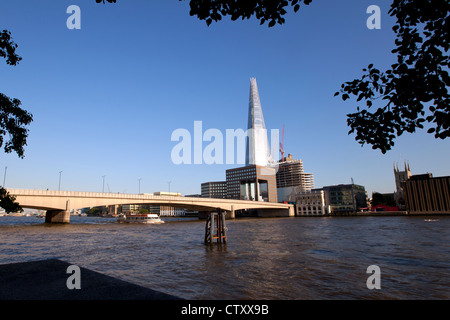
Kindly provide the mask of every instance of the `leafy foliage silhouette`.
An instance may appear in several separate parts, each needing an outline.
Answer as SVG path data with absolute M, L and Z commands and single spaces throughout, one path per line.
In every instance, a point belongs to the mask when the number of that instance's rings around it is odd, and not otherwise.
M 0 147 L 3 147 L 4 137 L 7 132 L 11 140 L 6 141 L 4 148 L 5 153 L 9 153 L 15 151 L 21 159 L 24 155 L 24 145 L 26 145 L 26 139 L 28 135 L 28 130 L 24 127 L 32 122 L 32 115 L 19 107 L 21 104 L 20 100 L 14 98 L 12 99 L 0 92 Z M 15 52 L 17 45 L 11 38 L 10 32 L 4 29 L 0 34 L 0 57 L 6 58 L 6 63 L 13 66 L 17 65 L 22 58 Z
M 5 142 L 4 150 L 7 154 L 15 151 L 20 158 L 24 158 L 24 148 L 28 134 L 28 130 L 25 126 L 31 123 L 32 119 L 32 115 L 26 111 L 20 108 L 21 103 L 19 99 L 14 98 L 12 99 L 0 92 L 0 147 L 3 147 L 4 137 L 7 133 L 10 139 Z M 17 45 L 12 39 L 10 31 L 4 30 L 0 34 L 0 57 L 6 59 L 6 63 L 13 66 L 17 65 L 22 58 L 15 52 Z M 20 205 L 15 202 L 15 197 L 9 194 L 3 185 L 0 189 L 0 207 L 4 208 L 7 213 L 11 212 L 22 211 Z
M 450 136 L 450 108 L 448 88 L 450 83 L 449 68 L 448 44 L 450 25 L 449 10 L 450 4 L 448 0 L 393 0 L 388 13 L 397 19 L 393 29 L 396 35 L 395 48 L 391 52 L 397 55 L 397 62 L 384 72 L 369 64 L 362 77 L 342 84 L 340 89 L 334 96 L 340 95 L 344 101 L 353 96 L 359 101 L 365 101 L 365 106 L 357 106 L 357 112 L 347 114 L 347 123 L 350 128 L 348 134 L 356 133 L 355 140 L 362 145 L 368 144 L 384 153 L 394 147 L 394 140 L 405 132 L 412 133 L 424 127 L 424 122 L 429 125 L 427 132 L 442 140 Z M 213 21 L 218 22 L 225 16 L 231 16 L 231 20 L 248 19 L 254 15 L 263 25 L 268 20 L 268 28 L 285 22 L 283 16 L 287 13 L 286 8 L 291 6 L 296 13 L 302 4 L 309 5 L 313 0 L 190 0 L 190 15 L 206 21 L 208 27 Z M 106 0 L 111 3 L 116 0 Z
M 347 123 L 350 128 L 349 134 L 356 132 L 356 139 L 361 145 L 368 144 L 384 153 L 391 149 L 394 144 L 394 139 L 406 132 L 411 133 L 423 128 L 426 122 L 430 127 L 426 132 L 434 134 L 435 138 L 444 139 L 450 137 L 450 99 L 448 88 L 450 84 L 449 69 L 449 34 L 450 26 L 449 9 L 450 5 L 448 0 L 394 0 L 389 11 L 390 15 L 396 17 L 397 21 L 393 28 L 396 35 L 395 43 L 397 47 L 391 51 L 397 55 L 397 62 L 391 65 L 391 68 L 383 72 L 369 64 L 361 78 L 342 84 L 340 91 L 335 93 L 335 97 L 340 94 L 344 101 L 354 95 L 357 101 L 365 101 L 365 108 L 358 106 L 356 112 L 347 115 Z M 368 111 L 377 108 L 374 112 Z
M 281 17 L 287 13 L 286 8 L 290 6 L 293 7 L 293 11 L 296 12 L 300 9 L 300 5 L 302 2 L 306 5 L 310 4 L 312 0 L 283 0 L 279 1 L 269 0 L 246 0 L 242 1 L 226 0 L 190 0 L 190 16 L 196 16 L 201 20 L 205 20 L 208 26 L 214 21 L 216 22 L 222 19 L 223 16 L 231 16 L 231 20 L 234 21 L 240 18 L 243 20 L 254 16 L 259 20 L 261 25 L 268 21 L 268 26 L 273 27 L 276 23 L 281 24 L 285 23 L 285 19 Z

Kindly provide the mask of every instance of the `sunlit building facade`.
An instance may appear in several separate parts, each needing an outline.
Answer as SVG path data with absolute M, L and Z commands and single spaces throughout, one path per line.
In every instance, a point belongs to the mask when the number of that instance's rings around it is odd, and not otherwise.
M 296 194 L 296 216 L 321 216 L 325 215 L 329 213 L 330 208 L 325 202 L 325 195 L 323 189 L 319 189 L 315 190 L 311 190 L 302 192 Z
M 291 154 L 290 154 L 277 164 L 277 172 L 276 176 L 277 180 L 277 184 L 278 202 L 290 202 L 295 201 L 296 194 L 308 191 L 314 188 L 314 177 L 312 173 L 305 173 L 303 170 L 303 161 L 299 159 L 293 159 Z
M 277 202 L 276 175 L 276 170 L 273 168 L 255 165 L 252 165 L 244 167 L 226 170 L 227 194 L 227 198 L 231 199 L 235 199 L 256 201 Z
M 246 166 L 252 165 L 267 166 L 273 163 L 272 156 L 271 158 L 269 143 L 262 110 L 256 79 L 251 77 L 250 82 L 250 94 L 249 99 L 248 122 L 247 140 L 246 149 Z
M 354 184 L 338 184 L 340 185 L 326 186 L 322 188 L 324 192 L 325 199 L 325 203 L 329 206 L 331 214 L 336 214 L 354 212 L 359 211 L 363 208 L 368 208 L 367 197 L 365 187 L 360 185 Z
M 409 214 L 450 214 L 450 176 L 440 177 L 434 177 L 430 174 L 413 175 L 407 180 L 402 183 L 402 188 L 407 210 Z
M 227 198 L 227 182 L 225 181 L 216 181 L 212 182 L 206 182 L 201 184 L 201 197 L 208 198 L 220 198 L 224 199 Z

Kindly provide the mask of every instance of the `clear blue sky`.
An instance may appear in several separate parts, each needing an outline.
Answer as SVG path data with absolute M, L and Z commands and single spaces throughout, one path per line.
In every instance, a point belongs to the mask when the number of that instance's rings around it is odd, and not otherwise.
M 395 57 L 389 52 L 394 48 L 393 21 L 388 15 L 389 4 L 379 0 L 314 1 L 296 14 L 289 12 L 284 25 L 269 28 L 254 19 L 232 22 L 227 18 L 210 26 L 190 15 L 188 1 L 166 0 L 151 1 L 145 0 L 128 1 L 118 0 L 117 4 L 96 4 L 94 0 L 75 1 L 20 0 L 0 2 L 0 28 L 10 30 L 23 60 L 15 68 L 0 62 L 0 92 L 21 100 L 23 107 L 34 115 L 23 160 L 12 154 L 0 154 L 0 183 L 7 165 L 6 188 L 57 189 L 60 171 L 62 171 L 61 190 L 102 191 L 102 176 L 106 174 L 104 191 L 137 193 L 141 177 L 141 192 L 167 191 L 168 187 L 183 194 L 200 193 L 200 183 L 208 181 L 225 180 L 225 170 L 240 165 L 174 165 L 171 160 L 171 150 L 178 143 L 171 141 L 171 133 L 179 127 L 193 132 L 194 120 L 203 120 L 203 129 L 216 128 L 220 130 L 246 128 L 250 77 L 256 77 L 267 129 L 281 129 L 285 125 L 285 151 L 304 161 L 304 171 L 314 173 L 316 187 L 353 181 L 365 186 L 367 191 L 394 192 L 393 162 L 409 161 L 413 174 L 431 172 L 435 176 L 450 175 L 450 141 L 437 140 L 424 131 L 399 137 L 393 150 L 384 155 L 368 146 L 361 147 L 348 132 L 345 115 L 356 110 L 356 104 L 333 96 L 343 82 L 359 78 L 364 67 L 371 63 L 382 69 L 394 62 Z M 366 27 L 367 7 L 373 4 L 379 5 L 382 11 L 381 30 L 370 30 Z M 67 7 L 74 4 L 81 8 L 81 30 L 70 30 L 66 27 Z

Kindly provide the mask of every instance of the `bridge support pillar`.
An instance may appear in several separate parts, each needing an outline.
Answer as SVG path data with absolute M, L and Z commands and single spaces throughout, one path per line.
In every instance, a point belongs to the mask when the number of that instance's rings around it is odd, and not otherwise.
M 62 210 L 47 210 L 45 220 L 46 223 L 70 223 L 70 211 Z
M 231 219 L 235 219 L 235 213 L 234 206 L 231 206 L 230 215 L 229 219 L 230 218 Z

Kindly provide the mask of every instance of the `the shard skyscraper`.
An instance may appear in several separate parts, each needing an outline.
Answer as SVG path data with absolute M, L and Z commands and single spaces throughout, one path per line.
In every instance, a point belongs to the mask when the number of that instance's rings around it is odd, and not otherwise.
M 246 165 L 254 165 L 267 166 L 273 163 L 269 146 L 267 133 L 260 101 L 256 80 L 255 78 L 250 78 L 250 85 L 249 107 L 248 122 L 247 141 L 246 154 Z

